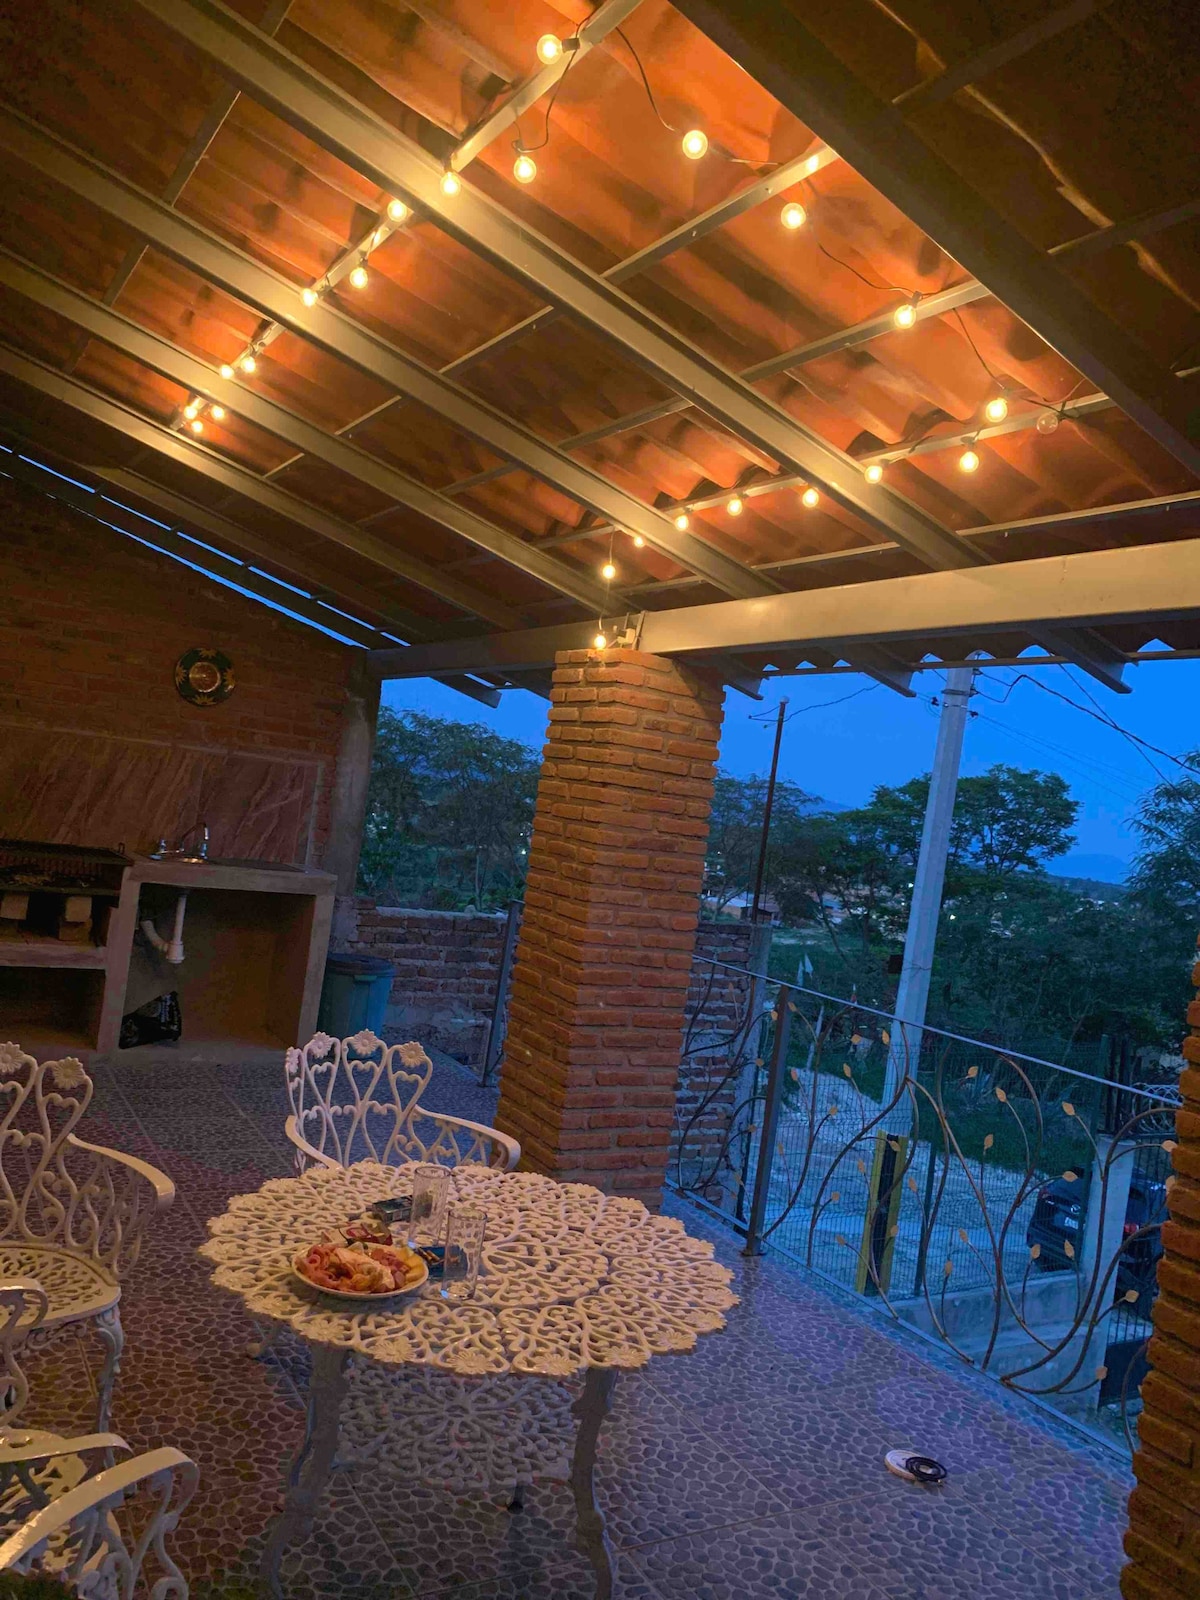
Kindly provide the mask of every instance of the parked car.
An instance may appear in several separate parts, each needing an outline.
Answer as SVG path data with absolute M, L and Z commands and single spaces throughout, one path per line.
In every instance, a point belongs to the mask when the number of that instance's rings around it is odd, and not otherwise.
M 1165 1178 L 1136 1170 L 1131 1179 L 1124 1228 L 1124 1238 L 1133 1240 L 1120 1255 L 1113 1288 L 1114 1300 L 1135 1289 L 1147 1314 L 1153 1295 L 1155 1269 L 1162 1252 L 1160 1227 L 1167 1214 Z M 1069 1241 L 1078 1261 L 1088 1187 L 1085 1177 L 1069 1181 L 1061 1177 L 1041 1187 L 1025 1234 L 1028 1246 L 1041 1246 L 1036 1266 L 1045 1271 L 1065 1270 L 1074 1265 L 1065 1247 Z M 1154 1230 L 1138 1238 L 1132 1237 L 1148 1226 Z

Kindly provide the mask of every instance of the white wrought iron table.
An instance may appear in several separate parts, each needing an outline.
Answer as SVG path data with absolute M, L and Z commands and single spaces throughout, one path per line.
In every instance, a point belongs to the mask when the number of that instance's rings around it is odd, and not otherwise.
M 388 1306 L 352 1305 L 304 1288 L 289 1270 L 293 1253 L 381 1199 L 411 1193 L 413 1164 L 392 1167 L 366 1161 L 344 1169 L 315 1168 L 299 1178 L 270 1179 L 256 1192 L 236 1197 L 209 1225 L 210 1237 L 200 1252 L 215 1264 L 214 1283 L 238 1294 L 254 1317 L 287 1325 L 311 1345 L 312 1361 L 305 1435 L 291 1467 L 283 1511 L 271 1529 L 263 1559 L 263 1578 L 277 1595 L 283 1550 L 307 1532 L 334 1463 L 351 1358 L 388 1368 L 424 1368 L 481 1380 L 513 1374 L 560 1380 L 583 1374 L 583 1390 L 574 1408 L 579 1423 L 570 1469 L 580 1545 L 596 1569 L 598 1600 L 612 1596 L 614 1561 L 594 1492 L 595 1450 L 619 1370 L 641 1367 L 657 1354 L 692 1350 L 699 1334 L 723 1328 L 726 1311 L 736 1303 L 729 1270 L 714 1261 L 712 1244 L 692 1238 L 676 1219 L 652 1215 L 638 1200 L 604 1195 L 594 1187 L 473 1166 L 455 1168 L 451 1178 L 455 1197 L 481 1205 L 489 1215 L 482 1268 L 474 1297 L 442 1298 L 435 1284 Z

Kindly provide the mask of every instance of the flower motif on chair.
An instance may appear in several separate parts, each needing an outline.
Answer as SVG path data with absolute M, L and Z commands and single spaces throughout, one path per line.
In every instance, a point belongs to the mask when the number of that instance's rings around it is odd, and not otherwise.
M 432 1073 L 432 1061 L 419 1042 L 410 1041 L 390 1046 L 367 1029 L 319 1052 L 330 1060 L 314 1060 L 326 1038 L 321 1034 L 300 1049 L 287 1051 L 285 1070 L 292 1111 L 285 1129 L 296 1151 L 295 1163 L 298 1173 L 315 1164 L 345 1168 L 364 1158 L 388 1165 L 408 1160 L 435 1161 L 445 1165 L 480 1164 L 505 1169 L 514 1168 L 521 1152 L 515 1140 L 484 1125 L 428 1110 L 419 1103 Z
M 162 1172 L 135 1157 L 84 1141 L 75 1130 L 92 1097 L 92 1082 L 75 1057 L 40 1064 L 13 1045 L 0 1046 L 0 1232 L 0 1279 L 34 1279 L 48 1301 L 44 1318 L 32 1336 L 34 1344 L 47 1343 L 67 1327 L 93 1324 L 103 1346 L 105 1359 L 99 1381 L 98 1429 L 106 1427 L 123 1340 L 118 1308 L 122 1273 L 135 1264 L 149 1217 L 173 1203 L 175 1187 Z

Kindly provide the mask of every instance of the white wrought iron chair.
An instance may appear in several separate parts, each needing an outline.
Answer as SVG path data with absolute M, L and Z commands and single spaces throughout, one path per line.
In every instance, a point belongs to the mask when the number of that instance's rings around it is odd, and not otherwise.
M 361 1159 L 387 1164 L 412 1160 L 449 1166 L 478 1164 L 511 1171 L 520 1159 L 520 1143 L 492 1127 L 424 1108 L 419 1102 L 432 1073 L 432 1062 L 418 1042 L 389 1045 L 366 1030 L 343 1041 L 318 1033 L 303 1047 L 286 1051 L 286 1078 L 292 1111 L 285 1130 L 294 1148 L 298 1174 L 315 1164 L 344 1168 Z
M 136 1263 L 148 1219 L 173 1203 L 175 1186 L 161 1171 L 131 1155 L 83 1141 L 73 1132 L 92 1098 L 93 1084 L 76 1058 L 40 1063 L 9 1041 L 0 1046 L 0 1280 L 35 1279 L 47 1305 L 28 1338 L 31 1349 L 51 1343 L 72 1329 L 81 1334 L 94 1325 L 104 1352 L 98 1384 L 96 1430 L 106 1430 L 124 1338 L 119 1313 L 122 1275 Z
M 43 1327 L 50 1303 L 42 1286 L 30 1278 L 0 1282 L 0 1387 L 6 1402 L 0 1425 L 0 1571 L 44 1572 L 75 1591 L 84 1600 L 132 1600 L 144 1592 L 152 1600 L 187 1600 L 188 1585 L 164 1545 L 195 1490 L 199 1476 L 195 1463 L 176 1449 L 163 1447 L 113 1465 L 113 1457 L 129 1448 L 117 1435 L 103 1432 L 72 1438 L 21 1426 L 18 1421 L 30 1393 L 17 1351 Z M 90 1477 L 87 1457 L 101 1453 L 102 1469 Z

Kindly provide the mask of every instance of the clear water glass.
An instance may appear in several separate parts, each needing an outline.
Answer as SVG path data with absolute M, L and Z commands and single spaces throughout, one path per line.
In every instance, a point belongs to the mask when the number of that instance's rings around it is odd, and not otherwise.
M 441 1293 L 446 1298 L 474 1298 L 480 1267 L 487 1220 L 485 1211 L 477 1206 L 468 1204 L 452 1204 L 449 1209 Z
M 416 1167 L 413 1177 L 412 1203 L 408 1227 L 407 1242 L 411 1249 L 421 1245 L 435 1245 L 442 1235 L 450 1189 L 450 1169 L 434 1164 L 423 1164 Z

